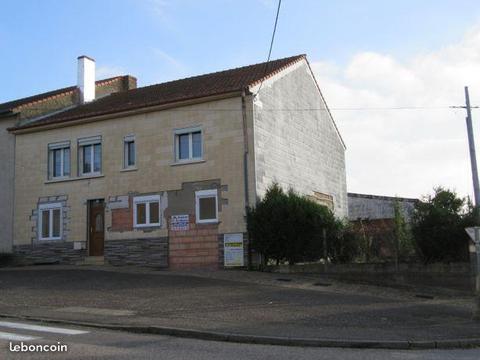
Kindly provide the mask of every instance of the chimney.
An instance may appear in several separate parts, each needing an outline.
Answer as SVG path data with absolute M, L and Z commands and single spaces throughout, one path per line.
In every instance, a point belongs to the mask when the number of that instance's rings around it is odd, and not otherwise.
M 89 57 L 83 55 L 78 57 L 78 81 L 77 85 L 79 89 L 80 93 L 80 103 L 86 103 L 95 100 L 95 60 Z

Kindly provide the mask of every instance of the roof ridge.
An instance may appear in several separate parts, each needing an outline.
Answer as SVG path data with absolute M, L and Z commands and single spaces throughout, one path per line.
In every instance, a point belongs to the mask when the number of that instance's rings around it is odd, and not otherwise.
M 188 80 L 199 78 L 206 76 L 217 75 L 221 73 L 234 71 L 237 70 L 244 69 L 274 62 L 283 61 L 289 59 L 293 60 L 290 62 L 293 62 L 299 59 L 306 57 L 306 54 L 301 54 L 297 55 L 287 57 L 275 59 L 273 60 L 235 67 L 217 71 L 202 74 L 198 75 L 189 76 L 182 78 L 171 80 L 164 82 L 152 84 L 127 90 L 128 91 L 145 89 L 150 88 L 157 86 L 171 84 L 179 81 Z M 282 69 L 288 66 L 290 63 L 289 61 L 288 65 L 285 65 Z M 110 95 L 118 94 L 119 93 L 114 93 Z

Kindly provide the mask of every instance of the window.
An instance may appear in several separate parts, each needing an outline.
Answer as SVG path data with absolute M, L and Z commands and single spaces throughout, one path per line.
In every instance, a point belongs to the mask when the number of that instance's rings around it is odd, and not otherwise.
M 124 137 L 124 168 L 130 168 L 135 167 L 136 161 L 135 137 L 132 135 Z
M 54 203 L 50 204 L 43 204 L 39 206 L 39 240 L 61 240 L 61 227 L 62 211 L 62 207 L 61 203 Z
M 184 129 L 175 131 L 175 160 L 178 162 L 196 160 L 201 160 L 203 155 L 202 132 L 200 128 L 193 128 L 189 129 Z
M 102 168 L 102 159 L 101 136 L 93 137 L 92 138 L 80 139 L 78 143 L 79 145 L 79 171 L 80 175 L 100 175 Z
M 135 197 L 133 201 L 134 207 L 134 223 L 135 227 L 143 227 L 160 226 L 160 195 L 153 195 L 149 196 L 145 196 Z
M 211 223 L 218 222 L 218 203 L 217 190 L 204 190 L 195 192 L 196 210 L 196 223 Z
M 49 179 L 69 177 L 70 175 L 70 142 L 63 142 L 61 143 L 49 144 L 49 153 L 48 168 L 49 166 L 48 175 Z

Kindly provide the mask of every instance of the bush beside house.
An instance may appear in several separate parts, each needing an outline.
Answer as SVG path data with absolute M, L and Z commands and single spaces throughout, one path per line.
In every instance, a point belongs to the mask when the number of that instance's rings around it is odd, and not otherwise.
M 247 215 L 248 232 L 254 249 L 263 256 L 264 264 L 272 260 L 278 263 L 287 262 L 291 265 L 296 263 L 317 261 L 326 254 L 331 261 L 338 262 L 351 261 L 356 253 L 356 240 L 353 232 L 346 231 L 346 225 L 335 217 L 331 210 L 304 196 L 299 195 L 292 190 L 286 192 L 277 184 L 273 184 L 267 191 L 265 196 L 254 208 L 250 208 Z M 327 244 L 326 253 L 324 244 Z

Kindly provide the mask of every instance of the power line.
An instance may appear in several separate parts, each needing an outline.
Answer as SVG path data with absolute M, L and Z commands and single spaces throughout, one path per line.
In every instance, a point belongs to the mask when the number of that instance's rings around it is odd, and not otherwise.
M 263 83 L 263 79 L 266 75 L 267 74 L 268 66 L 270 60 L 274 42 L 277 26 L 279 15 L 281 4 L 281 0 L 279 0 L 278 3 L 277 9 L 274 26 L 270 44 L 270 46 L 266 63 L 265 62 L 265 67 L 264 74 L 257 93 L 261 90 Z

